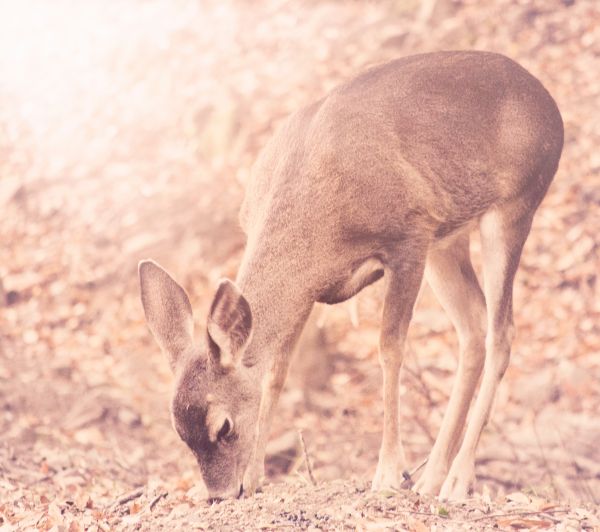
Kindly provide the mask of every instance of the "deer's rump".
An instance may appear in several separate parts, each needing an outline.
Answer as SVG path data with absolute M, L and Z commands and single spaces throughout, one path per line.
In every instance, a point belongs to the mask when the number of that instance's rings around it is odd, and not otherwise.
M 295 166 L 288 188 L 298 187 L 297 196 L 314 198 L 353 215 L 362 209 L 373 214 L 384 212 L 427 212 L 432 225 L 451 226 L 465 222 L 488 209 L 490 205 L 523 195 L 530 196 L 532 203 L 541 200 L 557 167 L 563 141 L 562 121 L 555 103 L 539 81 L 515 62 L 501 55 L 481 52 L 444 52 L 408 57 L 374 68 L 333 90 L 326 98 L 294 116 L 283 132 L 289 147 L 290 134 L 295 135 L 296 157 L 290 159 Z M 383 229 L 376 216 L 371 217 L 374 231 Z

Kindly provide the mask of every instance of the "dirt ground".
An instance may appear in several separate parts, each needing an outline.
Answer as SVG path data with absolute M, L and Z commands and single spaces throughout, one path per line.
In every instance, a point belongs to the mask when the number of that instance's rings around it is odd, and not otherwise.
M 0 6 L 0 531 L 26 530 L 415 530 L 510 529 L 600 530 L 600 288 L 600 150 L 600 4 L 594 0 L 474 1 L 258 1 L 124 0 L 120 3 L 29 0 Z M 197 465 L 170 426 L 168 407 L 172 375 L 145 325 L 138 294 L 137 261 L 151 256 L 172 272 L 191 295 L 199 331 L 218 278 L 234 276 L 245 243 L 236 219 L 250 165 L 281 118 L 369 65 L 416 52 L 466 48 L 498 51 L 514 58 L 540 78 L 558 102 L 566 126 L 565 149 L 558 174 L 534 222 L 515 286 L 516 337 L 511 364 L 478 451 L 476 493 L 465 503 L 451 505 L 406 491 L 371 493 L 369 484 L 375 468 L 382 427 L 381 376 L 376 356 L 381 286 L 369 287 L 352 303 L 330 308 L 324 326 L 303 343 L 276 415 L 267 467 L 270 476 L 263 492 L 250 499 L 207 504 Z M 441 308 L 426 288 L 411 327 L 402 387 L 402 424 L 407 455 L 415 469 L 426 458 L 441 421 L 456 364 L 456 337 Z M 477 264 L 477 238 L 471 248 Z

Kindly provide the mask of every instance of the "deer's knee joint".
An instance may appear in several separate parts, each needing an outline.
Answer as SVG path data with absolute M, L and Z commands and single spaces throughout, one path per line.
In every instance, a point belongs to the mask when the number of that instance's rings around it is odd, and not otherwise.
M 470 373 L 479 373 L 483 367 L 485 359 L 485 348 L 483 342 L 475 345 L 471 345 L 465 348 L 461 355 L 461 362 L 465 370 Z
M 495 338 L 488 338 L 486 342 L 486 364 L 500 380 L 502 378 L 509 364 L 511 344 L 507 335 L 503 335 Z
M 509 353 L 511 348 L 512 340 L 513 333 L 506 328 L 505 330 L 500 333 L 490 333 L 486 338 L 485 345 L 487 353 Z
M 403 357 L 403 351 L 400 345 L 396 344 L 392 346 L 381 346 L 379 352 L 379 359 L 381 366 L 385 368 L 399 366 L 401 365 Z
M 478 372 L 482 369 L 485 358 L 486 347 L 485 342 L 485 331 L 479 331 L 477 332 L 472 332 L 466 337 L 461 339 L 460 344 L 461 362 L 466 370 L 472 372 Z

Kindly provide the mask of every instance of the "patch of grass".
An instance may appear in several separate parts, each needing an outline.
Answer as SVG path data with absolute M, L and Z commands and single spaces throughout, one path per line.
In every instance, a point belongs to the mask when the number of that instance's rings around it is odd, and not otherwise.
M 449 512 L 444 506 L 440 506 L 438 509 L 438 514 L 440 517 L 447 518 L 450 516 Z

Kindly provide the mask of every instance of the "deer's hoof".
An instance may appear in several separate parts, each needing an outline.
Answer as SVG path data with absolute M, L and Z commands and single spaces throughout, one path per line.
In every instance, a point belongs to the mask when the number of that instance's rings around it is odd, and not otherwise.
M 466 499 L 472 491 L 474 480 L 474 468 L 466 466 L 461 468 L 453 466 L 448 475 L 441 488 L 439 495 L 439 500 L 460 501 Z

